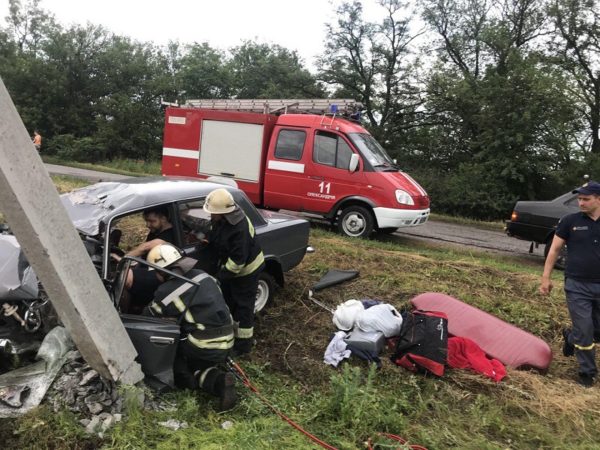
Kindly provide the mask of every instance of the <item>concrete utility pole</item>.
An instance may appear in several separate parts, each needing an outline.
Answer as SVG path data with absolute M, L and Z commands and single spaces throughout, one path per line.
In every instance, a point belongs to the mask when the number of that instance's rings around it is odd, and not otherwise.
M 29 262 L 36 272 L 61 320 L 86 361 L 103 376 L 127 384 L 133 384 L 144 378 L 139 365 L 134 360 L 137 354 L 76 230 L 68 217 L 55 188 L 15 108 L 2 80 L 0 78 L 0 209 L 18 240 Z

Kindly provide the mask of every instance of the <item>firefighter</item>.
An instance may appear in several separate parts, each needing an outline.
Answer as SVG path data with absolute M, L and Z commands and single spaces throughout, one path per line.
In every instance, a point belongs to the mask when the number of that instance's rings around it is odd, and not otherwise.
M 144 315 L 173 317 L 177 319 L 181 329 L 181 336 L 173 369 L 175 382 L 178 387 L 192 389 L 199 388 L 219 398 L 218 411 L 225 411 L 233 408 L 237 400 L 234 374 L 219 369 L 219 365 L 226 361 L 234 342 L 234 326 L 232 318 L 216 280 L 205 272 L 193 268 L 197 261 L 183 256 L 180 250 L 170 244 L 162 244 L 151 249 L 147 256 L 147 261 L 158 266 L 166 268 L 200 284 L 196 286 L 157 270 L 157 276 L 161 283 L 155 293 L 153 300 L 144 311 Z
M 254 308 L 258 286 L 258 278 L 265 265 L 263 253 L 255 235 L 254 227 L 241 208 L 235 202 L 230 192 L 223 188 L 217 188 L 207 196 L 203 209 L 211 215 L 211 222 L 212 226 L 206 242 L 213 256 L 216 260 L 218 269 L 216 277 L 221 283 L 225 299 L 237 324 L 235 335 L 234 355 L 246 354 L 250 352 L 253 344 Z

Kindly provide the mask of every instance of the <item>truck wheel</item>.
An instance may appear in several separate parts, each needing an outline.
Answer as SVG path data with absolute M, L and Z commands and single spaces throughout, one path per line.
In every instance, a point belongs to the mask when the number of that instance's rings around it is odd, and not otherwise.
M 561 250 L 561 251 L 557 260 L 554 267 L 558 270 L 563 270 L 566 268 L 567 258 L 567 247 L 565 244 Z M 547 258 L 548 253 L 550 249 L 552 243 L 552 239 L 550 239 L 546 244 L 544 250 L 544 257 Z
M 364 207 L 358 206 L 350 206 L 342 210 L 337 222 L 338 230 L 341 234 L 351 237 L 356 237 L 365 238 L 369 236 L 373 230 L 374 226 L 374 219 L 372 213 Z
M 263 310 L 267 304 L 271 302 L 276 288 L 276 284 L 275 280 L 272 275 L 267 272 L 263 271 L 259 276 L 257 292 L 255 304 L 254 312 L 257 313 Z

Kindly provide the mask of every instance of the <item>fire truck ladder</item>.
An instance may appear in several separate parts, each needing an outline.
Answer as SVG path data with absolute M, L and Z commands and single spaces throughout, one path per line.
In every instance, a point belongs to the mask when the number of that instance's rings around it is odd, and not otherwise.
M 237 100 L 209 99 L 199 99 L 197 100 L 188 100 L 185 106 L 194 108 L 224 110 L 254 112 L 266 114 L 283 113 L 337 114 L 348 115 L 360 112 L 363 108 L 362 104 L 352 99 L 241 99 Z

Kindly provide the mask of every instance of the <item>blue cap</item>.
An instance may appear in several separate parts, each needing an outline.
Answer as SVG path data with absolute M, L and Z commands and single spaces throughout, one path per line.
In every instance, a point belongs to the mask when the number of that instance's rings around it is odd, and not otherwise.
M 573 194 L 590 195 L 596 195 L 600 196 L 600 183 L 594 181 L 590 181 L 581 187 L 572 191 Z

